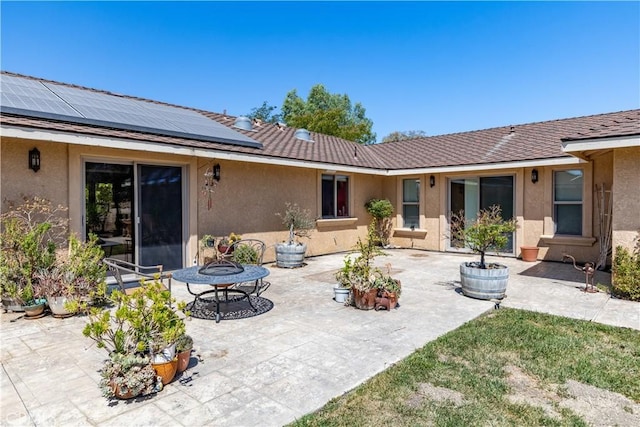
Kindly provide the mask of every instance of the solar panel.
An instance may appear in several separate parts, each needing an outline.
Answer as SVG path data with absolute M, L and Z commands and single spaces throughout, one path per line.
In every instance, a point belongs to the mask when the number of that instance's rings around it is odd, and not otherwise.
M 78 88 L 2 74 L 0 80 L 2 93 L 0 108 L 2 112 L 113 128 L 229 144 L 262 148 L 260 143 L 213 120 L 195 111 Z

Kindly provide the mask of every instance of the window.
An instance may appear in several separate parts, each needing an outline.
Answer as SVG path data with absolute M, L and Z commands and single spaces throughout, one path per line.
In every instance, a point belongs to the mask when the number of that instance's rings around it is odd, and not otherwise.
M 568 170 L 564 171 L 554 171 L 554 212 L 555 234 L 576 235 L 582 235 L 582 205 L 583 183 L 583 174 L 582 170 Z
M 403 227 L 408 228 L 419 228 L 419 205 L 420 183 L 420 179 L 405 179 L 403 182 Z
M 349 217 L 349 177 L 342 175 L 334 175 L 322 174 L 322 218 L 334 218 Z

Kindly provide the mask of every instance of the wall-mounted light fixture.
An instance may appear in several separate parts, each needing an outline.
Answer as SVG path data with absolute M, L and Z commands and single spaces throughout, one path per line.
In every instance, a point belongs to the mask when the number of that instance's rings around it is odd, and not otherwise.
M 213 179 L 217 180 L 215 181 L 220 181 L 221 173 L 221 169 L 220 164 L 215 164 L 213 167 Z
M 538 182 L 539 178 L 538 171 L 537 169 L 533 169 L 531 173 L 531 182 L 535 184 L 536 183 Z
M 29 169 L 31 169 L 35 172 L 36 172 L 40 169 L 41 159 L 39 150 L 37 148 L 33 148 L 33 149 L 29 151 L 28 163 Z
M 435 176 L 433 175 L 431 175 L 429 179 L 429 183 L 430 187 L 434 187 L 435 185 Z

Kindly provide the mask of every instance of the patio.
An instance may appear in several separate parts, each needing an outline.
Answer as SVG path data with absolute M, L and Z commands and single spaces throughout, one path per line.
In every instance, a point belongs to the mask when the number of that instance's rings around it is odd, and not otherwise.
M 305 268 L 288 270 L 269 266 L 271 287 L 262 295 L 274 303 L 273 309 L 256 317 L 220 321 L 193 319 L 187 322 L 187 332 L 194 337 L 194 351 L 190 368 L 160 393 L 150 398 L 109 404 L 100 394 L 98 370 L 107 354 L 80 333 L 86 321 L 81 317 L 58 319 L 49 316 L 34 320 L 26 320 L 13 313 L 2 314 L 1 379 L 2 402 L 0 408 L 2 425 L 167 425 L 276 426 L 285 424 L 324 405 L 328 400 L 347 391 L 406 356 L 426 343 L 493 308 L 492 302 L 466 298 L 456 291 L 459 263 L 474 256 L 409 250 L 387 250 L 389 256 L 377 258 L 377 265 L 392 264 L 392 276 L 402 280 L 403 292 L 399 309 L 388 312 L 361 311 L 333 302 L 334 273 L 341 265 L 344 254 L 308 258 Z M 611 299 L 605 293 L 591 294 L 579 291 L 584 287 L 584 275 L 568 263 L 527 263 L 511 258 L 500 258 L 512 269 L 504 306 L 532 310 L 615 325 L 640 329 L 640 303 Z M 173 295 L 184 301 L 192 300 L 183 284 L 174 282 Z M 596 283 L 608 283 L 610 278 L 607 273 L 596 272 Z

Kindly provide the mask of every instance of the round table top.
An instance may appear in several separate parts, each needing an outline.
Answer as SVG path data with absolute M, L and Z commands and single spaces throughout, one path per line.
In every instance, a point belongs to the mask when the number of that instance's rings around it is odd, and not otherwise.
M 195 266 L 174 271 L 172 274 L 172 278 L 178 281 L 191 284 L 216 285 L 234 283 L 247 282 L 263 278 L 269 275 L 269 270 L 261 266 L 253 265 L 242 265 L 244 271 L 235 274 L 223 275 L 209 275 L 198 273 L 204 266 Z

